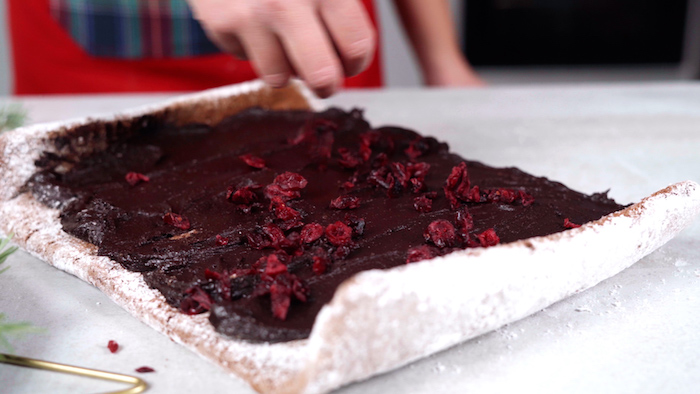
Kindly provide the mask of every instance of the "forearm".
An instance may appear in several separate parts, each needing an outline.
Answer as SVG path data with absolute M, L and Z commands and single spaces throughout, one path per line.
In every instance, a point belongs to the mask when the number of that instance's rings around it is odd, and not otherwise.
M 439 60 L 459 55 L 460 51 L 455 27 L 450 15 L 448 0 L 394 0 L 397 10 L 421 65 L 425 67 L 431 67 Z
M 450 8 L 447 0 L 394 0 L 396 7 L 419 62 L 424 75 L 425 82 L 430 85 L 479 85 L 483 84 L 472 70 L 462 52 L 459 45 L 455 26 L 450 14 Z

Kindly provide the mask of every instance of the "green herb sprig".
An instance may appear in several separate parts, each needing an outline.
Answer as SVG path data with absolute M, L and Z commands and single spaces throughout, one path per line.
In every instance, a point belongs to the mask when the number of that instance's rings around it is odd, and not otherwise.
M 26 119 L 26 112 L 21 105 L 16 103 L 12 103 L 0 108 L 0 132 L 14 129 L 21 126 L 25 123 Z
M 3 313 L 0 313 L 0 349 L 4 348 L 10 352 L 15 352 L 7 337 L 11 336 L 18 337 L 30 333 L 41 332 L 41 329 L 33 326 L 27 322 L 14 323 L 5 321 L 6 317 Z M 17 250 L 16 246 L 7 247 L 12 237 L 12 233 L 8 238 L 4 238 L 0 239 L 0 266 L 6 261 L 9 256 Z M 0 274 L 8 270 L 11 267 L 6 267 L 0 270 Z

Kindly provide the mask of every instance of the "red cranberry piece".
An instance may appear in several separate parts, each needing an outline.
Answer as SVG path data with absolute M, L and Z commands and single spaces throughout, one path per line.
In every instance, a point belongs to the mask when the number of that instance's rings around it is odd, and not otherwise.
M 508 204 L 514 202 L 517 196 L 516 192 L 514 190 L 502 188 L 497 189 L 488 191 L 487 196 L 487 200 L 490 202 L 500 202 Z
M 427 213 L 432 211 L 432 200 L 424 196 L 414 197 L 414 203 L 413 205 L 416 210 L 417 211 L 423 213 Z
M 471 202 L 475 202 L 477 203 L 482 201 L 482 197 L 480 191 L 479 186 L 474 186 L 468 193 L 466 197 L 466 201 Z
M 283 285 L 277 282 L 273 282 L 270 287 L 270 297 L 273 316 L 281 320 L 285 320 L 291 303 L 291 288 Z
M 222 235 L 217 234 L 216 237 L 216 245 L 219 246 L 227 246 L 230 240 L 229 238 L 221 236 Z
M 360 145 L 359 150 L 359 155 L 362 160 L 362 162 L 366 162 L 370 159 L 372 152 L 370 145 L 365 145 L 364 143 Z
M 325 233 L 327 238 L 332 245 L 338 246 L 342 246 L 349 245 L 352 241 L 352 229 L 344 223 L 337 221 L 336 223 L 330 224 L 326 227 Z
M 295 221 L 300 219 L 301 215 L 298 211 L 286 205 L 282 200 L 278 199 L 273 199 L 271 205 L 273 208 L 274 213 L 277 218 L 285 222 L 291 221 Z
M 460 205 L 458 199 L 465 199 L 465 197 L 469 191 L 470 185 L 466 163 L 462 162 L 457 166 L 453 167 L 450 174 L 446 180 L 443 190 L 452 208 L 455 209 Z
M 412 178 L 418 179 L 420 180 L 424 180 L 430 168 L 430 164 L 423 162 L 419 162 L 415 163 L 407 163 L 406 168 Z
M 248 243 L 252 248 L 257 249 L 262 249 L 271 245 L 271 243 L 269 239 L 261 229 L 256 227 L 256 228 L 246 234 L 246 238 Z
M 266 165 L 265 160 L 257 156 L 255 156 L 251 154 L 245 154 L 240 156 L 239 155 L 239 159 L 243 160 L 247 165 L 254 168 L 261 169 L 265 168 Z
M 194 286 L 186 290 L 185 294 L 185 298 L 182 299 L 180 303 L 180 311 L 186 314 L 191 315 L 202 313 L 211 309 L 212 299 L 210 295 L 198 286 Z
M 147 366 L 143 366 L 136 369 L 135 370 L 136 372 L 141 373 L 151 373 L 156 371 L 152 368 Z
M 253 190 L 254 186 L 246 186 L 236 190 L 233 186 L 229 186 L 227 191 L 226 198 L 230 201 L 239 204 L 250 204 L 258 200 L 257 196 Z
M 348 169 L 353 169 L 361 165 L 363 162 L 361 158 L 358 155 L 351 152 L 346 148 L 342 147 L 338 149 L 338 154 L 342 157 L 338 160 L 338 164 L 342 167 Z
M 113 340 L 109 340 L 107 346 L 109 350 L 111 353 L 115 353 L 117 352 L 119 348 L 119 344 L 115 341 Z
M 361 236 L 364 234 L 365 226 L 366 222 L 365 222 L 364 218 L 360 218 L 355 215 L 351 214 L 346 214 L 343 221 L 346 224 L 353 230 L 353 237 L 357 236 Z
M 415 194 L 417 194 L 425 190 L 425 184 L 423 180 L 416 178 L 411 178 L 410 181 L 411 187 L 411 191 Z
M 342 195 L 332 200 L 329 207 L 340 210 L 349 209 L 354 209 L 358 208 L 360 204 L 360 200 L 358 197 L 346 195 Z
M 190 229 L 190 224 L 189 220 L 185 217 L 181 215 L 169 212 L 164 215 L 163 219 L 166 224 L 173 226 L 179 229 L 186 230 Z
M 407 252 L 407 256 L 406 263 L 411 263 L 419 261 L 431 259 L 439 254 L 435 248 L 428 245 L 421 245 L 416 247 L 410 248 Z
M 331 156 L 332 152 L 332 148 L 334 141 L 334 134 L 331 132 L 322 132 L 318 137 L 317 142 L 310 147 L 310 155 L 313 161 L 320 162 L 324 162 L 328 160 Z
M 437 220 L 430 223 L 424 234 L 425 241 L 431 242 L 441 249 L 448 246 L 453 246 L 457 238 L 454 226 L 449 222 L 445 220 Z
M 535 200 L 533 196 L 521 190 L 517 192 L 523 206 L 528 206 L 533 204 Z
M 270 240 L 270 244 L 273 248 L 278 249 L 288 246 L 288 241 L 280 227 L 274 224 L 266 224 L 261 227 L 263 232 L 268 238 Z
M 401 163 L 397 162 L 393 162 L 390 164 L 390 168 L 395 180 L 400 184 L 402 188 L 407 188 L 409 184 L 410 177 L 407 171 L 405 166 Z
M 319 275 L 323 274 L 326 270 L 327 269 L 328 259 L 324 257 L 320 256 L 313 256 L 312 259 L 313 261 L 312 266 L 312 270 L 314 274 Z
M 565 218 L 564 221 L 564 227 L 568 229 L 571 229 L 581 227 L 581 226 L 582 225 L 571 222 L 569 218 Z
M 149 182 L 150 178 L 147 176 L 143 174 L 135 172 L 130 172 L 125 175 L 125 178 L 126 182 L 133 186 L 137 185 L 138 183 L 145 182 Z
M 493 228 L 492 228 L 484 231 L 483 233 L 477 234 L 477 238 L 479 242 L 482 247 L 487 247 L 494 246 L 500 243 L 500 239 Z
M 302 189 L 307 186 L 308 182 L 303 176 L 297 173 L 289 172 L 284 172 L 276 177 L 272 183 L 279 185 L 283 190 L 293 190 L 297 191 Z
M 267 262 L 264 273 L 270 276 L 276 276 L 284 272 L 287 272 L 287 266 L 279 260 L 278 255 L 273 254 L 267 257 Z
M 456 215 L 456 220 L 457 228 L 462 238 L 466 241 L 470 238 L 468 236 L 474 225 L 472 218 L 465 205 L 457 210 Z
M 323 234 L 325 230 L 323 226 L 317 223 L 311 223 L 306 225 L 302 228 L 301 235 L 301 239 L 303 243 L 308 244 L 313 242 L 320 238 Z
M 419 136 L 413 141 L 409 144 L 408 148 L 404 150 L 404 153 L 413 160 L 425 154 L 430 150 L 430 146 L 427 142 L 426 139 Z

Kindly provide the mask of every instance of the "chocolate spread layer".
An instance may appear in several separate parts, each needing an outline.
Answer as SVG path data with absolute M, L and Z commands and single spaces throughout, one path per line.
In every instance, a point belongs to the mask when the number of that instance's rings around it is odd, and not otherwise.
M 450 154 L 447 144 L 405 129 L 390 127 L 372 129 L 357 110 L 345 112 L 334 108 L 318 114 L 301 111 L 275 112 L 251 109 L 228 118 L 213 127 L 195 124 L 184 127 L 160 126 L 150 128 L 111 145 L 107 150 L 81 161 L 65 174 L 50 169 L 36 173 L 27 186 L 42 203 L 60 208 L 63 230 L 99 247 L 99 254 L 112 258 L 128 270 L 142 272 L 147 284 L 161 292 L 170 304 L 187 314 L 210 312 L 210 321 L 220 333 L 245 340 L 277 342 L 308 337 L 316 316 L 341 282 L 362 270 L 390 268 L 469 247 L 486 247 L 566 230 L 623 208 L 603 194 L 583 195 L 551 180 L 527 174 L 515 168 L 494 168 Z

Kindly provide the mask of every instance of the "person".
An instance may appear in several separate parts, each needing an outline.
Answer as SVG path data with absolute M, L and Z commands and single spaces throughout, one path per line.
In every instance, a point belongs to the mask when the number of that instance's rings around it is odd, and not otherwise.
M 199 90 L 252 79 L 258 76 L 272 86 L 284 86 L 292 76 L 298 76 L 319 96 L 327 98 L 341 87 L 373 87 L 382 86 L 375 11 L 371 0 L 188 0 L 189 8 L 184 0 L 91 0 L 85 1 L 55 0 L 9 0 L 8 7 L 14 67 L 15 94 L 173 91 Z M 480 85 L 480 81 L 460 51 L 446 0 L 394 0 L 420 64 L 426 84 L 433 86 L 458 86 Z

